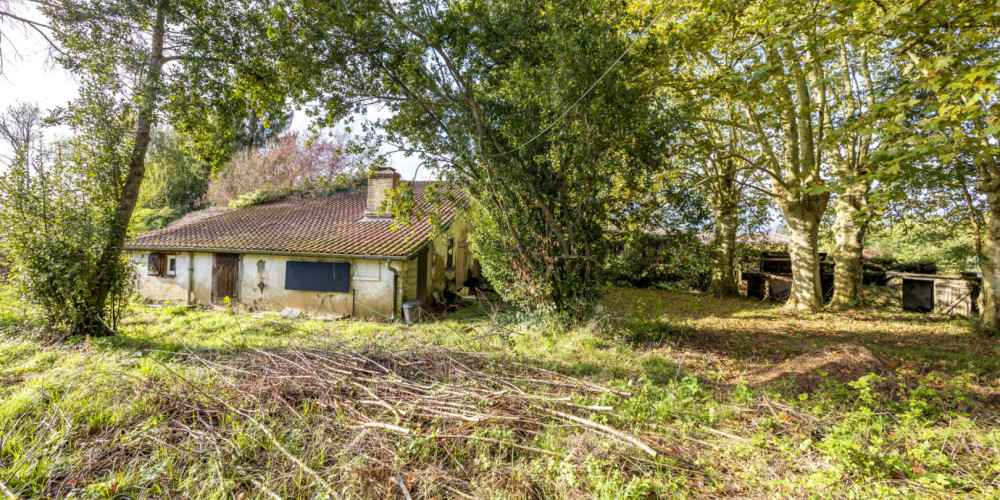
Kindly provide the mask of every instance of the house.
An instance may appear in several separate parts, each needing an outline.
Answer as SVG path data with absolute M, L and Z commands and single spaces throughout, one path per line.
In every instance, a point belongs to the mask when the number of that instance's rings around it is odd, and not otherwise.
M 455 204 L 445 201 L 437 208 L 445 230 L 425 219 L 393 231 L 393 215 L 378 212 L 387 190 L 399 186 L 400 175 L 386 167 L 369 178 L 367 189 L 325 197 L 281 200 L 240 209 L 187 218 L 167 227 L 138 235 L 126 244 L 127 255 L 137 270 L 137 294 L 148 299 L 220 304 L 228 300 L 257 309 L 279 310 L 289 308 L 312 312 L 363 317 L 400 317 L 402 302 L 418 299 L 426 304 L 450 289 L 460 289 L 468 277 L 478 269 L 466 245 L 470 227 L 464 219 L 455 217 Z M 413 182 L 417 210 L 435 211 L 427 195 L 431 182 Z

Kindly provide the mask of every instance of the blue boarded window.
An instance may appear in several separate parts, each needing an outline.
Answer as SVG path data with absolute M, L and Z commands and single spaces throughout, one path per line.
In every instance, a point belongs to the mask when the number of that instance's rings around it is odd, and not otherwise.
M 348 293 L 349 289 L 350 264 L 346 262 L 324 262 L 286 261 L 285 290 L 293 290 Z

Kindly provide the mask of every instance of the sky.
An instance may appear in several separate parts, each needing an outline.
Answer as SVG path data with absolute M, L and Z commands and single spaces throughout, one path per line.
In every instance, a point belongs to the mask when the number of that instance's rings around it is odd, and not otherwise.
M 0 52 L 3 64 L 0 74 L 0 113 L 17 102 L 34 102 L 45 111 L 65 105 L 77 96 L 78 80 L 47 56 L 50 50 L 44 39 L 34 31 L 26 31 L 22 27 L 7 23 L 0 26 Z M 427 168 L 418 168 L 418 159 L 407 158 L 401 153 L 389 154 L 390 165 L 398 171 L 404 179 L 429 180 L 435 177 Z M 295 113 L 290 130 L 305 132 L 309 125 L 309 119 L 302 113 Z M 64 129 L 50 129 L 45 132 L 50 138 L 69 132 Z M 39 19 L 40 15 L 32 10 L 23 10 L 20 14 L 32 19 Z M 9 153 L 5 145 L 0 145 L 0 158 Z

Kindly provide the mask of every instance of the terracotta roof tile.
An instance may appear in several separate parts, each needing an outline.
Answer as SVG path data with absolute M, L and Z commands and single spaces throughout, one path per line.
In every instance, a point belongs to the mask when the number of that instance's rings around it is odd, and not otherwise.
M 288 199 L 253 206 L 141 234 L 126 244 L 127 249 L 226 250 L 348 255 L 406 256 L 413 252 L 429 237 L 435 233 L 435 226 L 424 220 L 392 232 L 390 220 L 364 220 L 363 215 L 366 207 L 367 191 L 362 190 L 322 198 Z M 434 182 L 414 182 L 413 187 L 418 209 L 434 210 L 425 197 L 425 189 Z M 441 219 L 447 221 L 454 217 L 455 207 L 447 202 L 442 208 Z

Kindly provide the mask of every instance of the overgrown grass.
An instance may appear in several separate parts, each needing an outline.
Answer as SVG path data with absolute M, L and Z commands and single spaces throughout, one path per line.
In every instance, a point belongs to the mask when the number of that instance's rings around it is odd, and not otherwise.
M 712 298 L 703 294 L 610 288 L 601 315 L 574 327 L 506 311 L 470 308 L 416 326 L 357 321 L 288 320 L 272 313 L 229 313 L 135 304 L 127 314 L 119 337 L 46 344 L 21 303 L 0 293 L 0 480 L 18 497 L 134 498 L 152 496 L 227 498 L 381 498 L 402 495 L 397 479 L 417 498 L 451 497 L 504 498 L 846 497 L 997 497 L 1000 493 L 999 344 L 971 334 L 967 322 L 947 317 L 878 312 L 797 314 L 757 301 Z M 451 422 L 429 421 L 414 436 L 377 429 L 353 434 L 347 442 L 331 428 L 347 429 L 377 414 L 348 407 L 333 409 L 317 406 L 323 398 L 303 396 L 284 411 L 250 401 L 252 390 L 237 391 L 221 366 L 237 369 L 258 352 L 277 353 L 295 346 L 334 349 L 338 345 L 367 352 L 414 352 L 436 348 L 488 357 L 512 374 L 520 364 L 551 371 L 551 384 L 574 380 L 612 389 L 602 393 L 566 389 L 580 417 L 636 437 L 657 451 L 655 458 L 611 434 L 556 419 L 540 419 L 536 430 L 517 432 L 490 422 L 470 422 L 462 430 L 488 440 L 443 442 L 433 434 Z M 754 388 L 739 380 L 746 372 L 820 347 L 846 342 L 864 345 L 895 365 L 905 386 L 895 397 L 878 393 L 871 376 L 849 384 L 828 383 L 824 390 L 798 397 L 779 385 Z M 464 382 L 443 378 L 435 382 L 436 391 L 457 390 Z M 515 386 L 541 398 L 552 395 L 522 381 Z

